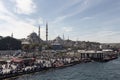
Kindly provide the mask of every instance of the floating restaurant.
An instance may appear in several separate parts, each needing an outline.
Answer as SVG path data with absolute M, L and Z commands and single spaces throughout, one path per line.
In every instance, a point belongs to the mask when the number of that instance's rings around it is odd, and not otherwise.
M 105 49 L 101 51 L 89 50 L 88 51 L 82 50 L 78 50 L 78 54 L 79 52 L 81 56 L 79 57 L 84 58 L 89 58 L 96 61 L 108 61 L 114 59 L 118 57 L 118 53 L 117 52 L 113 52 L 113 50 L 109 49 Z

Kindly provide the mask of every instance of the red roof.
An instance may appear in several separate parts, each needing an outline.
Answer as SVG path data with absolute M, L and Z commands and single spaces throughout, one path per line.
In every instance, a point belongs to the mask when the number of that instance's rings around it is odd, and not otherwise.
M 19 62 L 17 63 L 24 61 L 22 59 L 18 58 L 14 58 L 13 57 L 12 62 Z
M 17 63 L 22 62 L 23 62 L 27 60 L 31 61 L 35 61 L 35 58 L 27 58 L 23 59 L 19 58 L 14 58 L 13 57 L 12 62 L 19 62 Z

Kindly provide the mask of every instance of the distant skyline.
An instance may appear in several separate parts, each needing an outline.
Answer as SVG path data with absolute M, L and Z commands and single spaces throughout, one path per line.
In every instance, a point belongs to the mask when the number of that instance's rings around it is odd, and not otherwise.
M 38 33 L 38 28 L 40 24 L 41 28 L 41 37 L 44 41 L 45 39 L 45 28 L 46 22 L 48 22 L 49 34 L 49 38 L 50 40 L 53 39 L 58 36 L 58 35 L 62 37 L 64 33 L 65 40 L 66 39 L 67 39 L 69 35 L 69 39 L 73 40 L 88 41 L 92 41 L 104 43 L 120 43 L 120 0 L 0 0 L 0 36 L 11 36 L 12 32 L 14 37 L 19 39 L 21 38 L 25 38 L 31 33 L 34 31 L 34 32 Z

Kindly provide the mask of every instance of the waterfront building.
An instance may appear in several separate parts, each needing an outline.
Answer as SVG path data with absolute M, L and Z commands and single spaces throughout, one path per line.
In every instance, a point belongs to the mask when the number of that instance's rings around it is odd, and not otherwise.
M 63 49 L 63 45 L 64 41 L 65 40 L 61 39 L 62 38 L 58 36 L 58 37 L 55 38 L 52 43 L 52 49 L 55 50 L 62 50 Z
M 63 48 L 63 47 L 60 43 L 56 42 L 52 44 L 52 49 L 55 50 L 62 50 Z
M 31 43 L 26 39 L 24 38 L 20 40 L 22 41 L 21 44 L 24 45 L 29 45 Z

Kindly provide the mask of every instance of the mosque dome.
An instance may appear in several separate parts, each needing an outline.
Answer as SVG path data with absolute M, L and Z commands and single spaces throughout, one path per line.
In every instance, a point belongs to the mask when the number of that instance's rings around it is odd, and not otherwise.
M 32 43 L 40 43 L 40 41 L 42 41 L 37 34 L 37 33 L 34 32 L 32 33 L 28 36 L 28 40 Z

